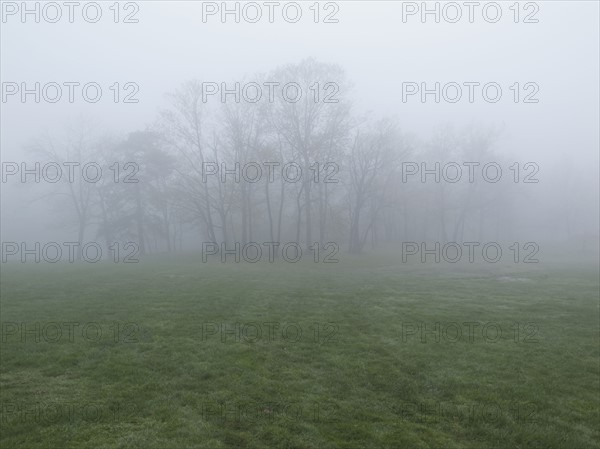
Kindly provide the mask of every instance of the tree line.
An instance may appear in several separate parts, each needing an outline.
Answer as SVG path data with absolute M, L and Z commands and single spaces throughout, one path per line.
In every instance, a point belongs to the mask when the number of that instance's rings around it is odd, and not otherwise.
M 41 138 L 31 145 L 34 151 L 52 161 L 96 161 L 106 175 L 94 183 L 80 178 L 55 184 L 53 192 L 63 206 L 68 206 L 70 222 L 76 223 L 78 243 L 92 236 L 109 246 L 114 241 L 136 241 L 141 254 L 197 248 L 203 241 L 228 245 L 256 242 L 297 242 L 305 247 L 333 242 L 353 253 L 362 253 L 370 249 L 405 241 L 461 242 L 471 240 L 508 238 L 519 224 L 518 214 L 532 198 L 523 182 L 537 183 L 539 166 L 520 164 L 501 154 L 496 146 L 502 131 L 496 127 L 471 126 L 460 129 L 442 125 L 426 140 L 419 140 L 392 118 L 356 113 L 350 98 L 351 87 L 341 67 L 308 59 L 296 64 L 289 64 L 252 78 L 258 82 L 294 83 L 305 94 L 296 102 L 277 94 L 254 101 L 220 101 L 217 94 L 207 100 L 206 85 L 199 81 L 188 81 L 168 95 L 169 104 L 149 127 L 120 138 L 110 137 L 92 138 L 93 130 L 88 127 L 75 128 L 60 145 Z M 314 86 L 335 85 L 336 95 L 334 101 L 324 101 L 325 95 L 316 95 Z

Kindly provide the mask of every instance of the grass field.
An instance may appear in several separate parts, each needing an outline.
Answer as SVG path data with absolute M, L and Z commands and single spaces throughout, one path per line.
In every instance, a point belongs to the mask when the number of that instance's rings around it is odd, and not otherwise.
M 599 448 L 599 391 L 598 267 L 584 264 L 479 265 L 403 264 L 383 255 L 366 259 L 345 257 L 338 264 L 201 263 L 200 258 L 152 258 L 137 264 L 3 264 L 1 284 L 1 448 L 179 448 L 574 448 Z

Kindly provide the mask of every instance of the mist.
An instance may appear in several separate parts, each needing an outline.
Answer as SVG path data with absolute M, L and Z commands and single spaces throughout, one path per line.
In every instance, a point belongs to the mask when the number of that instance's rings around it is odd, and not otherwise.
M 320 330 L 335 329 L 343 342 L 334 348 L 354 354 L 366 341 L 382 349 L 388 340 L 375 322 L 356 324 L 355 316 L 415 316 L 399 332 L 410 337 L 436 309 L 452 315 L 446 295 L 464 298 L 450 318 L 487 322 L 477 314 L 488 306 L 475 304 L 490 295 L 490 322 L 517 321 L 517 331 L 539 329 L 542 345 L 550 337 L 554 319 L 545 312 L 559 306 L 564 314 L 598 315 L 600 193 L 599 8 L 598 2 L 1 2 L 1 230 L 3 307 L 10 318 L 2 327 L 3 345 L 14 364 L 4 370 L 8 377 L 22 356 L 17 351 L 25 343 L 18 324 L 34 319 L 102 322 L 112 313 L 102 307 L 102 291 L 116 301 L 119 318 L 156 337 L 144 351 L 157 351 L 156 342 L 164 338 L 174 345 L 178 333 L 165 330 L 187 314 L 207 313 L 201 324 L 203 343 L 219 333 L 214 345 L 228 340 L 221 324 L 235 319 L 252 324 L 264 312 L 278 322 L 322 318 Z M 121 441 L 105 435 L 82 437 L 90 447 L 152 447 L 178 441 L 179 447 L 476 447 L 468 445 L 479 440 L 470 422 L 463 432 L 443 431 L 429 422 L 427 429 L 442 433 L 421 437 L 415 428 L 378 435 L 367 415 L 350 419 L 342 399 L 313 378 L 311 386 L 323 389 L 343 425 L 330 434 L 275 425 L 284 437 L 272 441 L 262 433 L 252 439 L 220 420 L 202 445 L 187 435 L 179 440 L 163 428 L 153 437 L 140 437 L 140 422 L 124 420 L 132 427 Z M 568 447 L 556 434 L 539 437 L 538 430 L 515 429 L 498 419 L 483 448 L 502 441 L 497 432 L 513 432 L 505 444 Z M 72 316 L 51 300 L 46 311 L 33 312 L 41 290 L 90 295 Z M 422 402 L 442 401 L 415 386 L 417 393 L 398 394 L 412 405 L 402 410 L 400 422 L 411 427 Z M 42 432 L 38 421 L 19 428 L 13 421 L 7 442 L 21 448 L 27 431 Z M 384 381 L 355 400 L 373 406 L 377 397 L 397 392 Z M 181 318 L 141 315 L 164 300 Z M 597 343 L 582 335 L 577 347 L 588 348 L 584 360 L 597 362 Z M 399 366 L 385 357 L 371 359 L 385 378 Z M 172 407 L 185 430 L 198 423 L 185 417 L 185 400 Z M 293 306 L 268 297 L 306 290 Z M 598 429 L 566 440 L 584 448 Z M 140 399 L 151 420 L 161 420 L 150 398 Z M 549 424 L 559 412 L 539 409 L 542 422 Z M 219 346 L 234 364 L 245 357 Z M 356 422 L 366 426 L 362 434 L 346 435 Z M 555 347 L 556 363 L 567 365 L 565 353 Z M 308 361 L 289 361 L 291 367 L 313 369 Z M 364 368 L 340 368 L 350 378 Z M 581 393 L 590 386 L 590 378 L 580 378 Z M 7 411 L 20 410 L 9 394 Z M 198 303 L 188 304 L 185 294 L 198 295 Z M 338 356 L 318 352 L 327 364 Z M 89 340 L 76 348 L 89 355 Z M 587 364 L 573 371 L 595 373 Z M 115 384 L 115 391 L 132 392 L 129 387 Z M 59 437 L 48 437 L 51 444 L 66 443 Z M 249 356 L 250 366 L 263 355 Z M 460 370 L 446 359 L 445 368 Z M 12 347 L 10 336 L 22 335 Z M 583 411 L 580 420 L 594 419 Z

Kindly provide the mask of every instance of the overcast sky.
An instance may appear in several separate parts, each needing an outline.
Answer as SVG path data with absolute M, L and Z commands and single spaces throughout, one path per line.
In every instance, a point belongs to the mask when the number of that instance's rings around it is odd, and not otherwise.
M 98 23 L 87 23 L 77 10 L 73 24 L 64 16 L 58 23 L 35 23 L 31 17 L 23 24 L 17 15 L 4 15 L 1 34 L 1 77 L 3 83 L 96 82 L 104 88 L 104 96 L 97 104 L 86 104 L 79 96 L 73 105 L 63 100 L 55 104 L 22 102 L 14 95 L 2 103 L 1 142 L 2 161 L 30 159 L 23 154 L 23 145 L 44 130 L 62 129 L 68 122 L 83 113 L 102 129 L 123 133 L 142 128 L 153 121 L 166 100 L 164 94 L 174 90 L 185 80 L 216 81 L 252 80 L 252 74 L 309 57 L 343 66 L 354 85 L 353 92 L 339 92 L 354 99 L 356 112 L 372 110 L 378 115 L 396 115 L 403 129 L 425 137 L 435 126 L 446 123 L 461 125 L 473 122 L 506 126 L 502 146 L 523 161 L 572 158 L 592 170 L 591 175 L 598 178 L 599 66 L 598 2 L 537 2 L 536 23 L 514 23 L 509 1 L 502 3 L 503 16 L 496 24 L 485 21 L 480 10 L 475 10 L 474 23 L 468 22 L 466 6 L 458 23 L 421 22 L 417 14 L 402 23 L 403 2 L 365 1 L 338 2 L 337 23 L 314 23 L 309 8 L 312 2 L 302 2 L 304 16 L 298 23 L 287 23 L 276 9 L 274 24 L 264 17 L 257 23 L 222 23 L 216 15 L 202 23 L 202 2 L 138 2 L 137 23 L 113 23 L 109 3 L 102 3 L 103 17 Z M 476 102 L 420 104 L 416 95 L 403 104 L 401 84 L 411 82 L 434 82 L 498 82 L 503 88 L 503 98 L 496 104 L 487 104 L 476 89 Z M 115 82 L 139 84 L 138 104 L 113 104 L 108 87 Z M 514 103 L 509 87 L 516 82 L 538 84 L 537 104 Z M 520 22 L 528 11 L 521 10 Z

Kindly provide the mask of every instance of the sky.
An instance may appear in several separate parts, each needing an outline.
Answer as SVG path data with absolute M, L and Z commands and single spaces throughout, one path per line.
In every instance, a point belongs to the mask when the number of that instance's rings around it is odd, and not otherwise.
M 296 63 L 308 57 L 342 66 L 353 86 L 351 91 L 338 93 L 352 99 L 356 113 L 371 111 L 377 116 L 396 116 L 402 129 L 426 138 L 436 127 L 448 123 L 458 126 L 476 123 L 503 127 L 502 148 L 521 162 L 534 161 L 555 166 L 568 157 L 590 177 L 590 186 L 597 186 L 599 144 L 599 2 L 520 2 L 518 24 L 508 2 L 499 2 L 502 15 L 495 24 L 485 20 L 481 6 L 476 8 L 470 24 L 466 3 L 456 2 L 463 14 L 456 23 L 450 23 L 442 16 L 438 24 L 430 14 L 424 24 L 419 13 L 402 17 L 423 2 L 359 1 L 319 2 L 319 23 L 314 23 L 313 2 L 300 2 L 303 17 L 296 23 L 287 22 L 278 8 L 290 2 L 280 2 L 270 24 L 266 2 L 256 2 L 263 14 L 258 23 L 236 22 L 230 14 L 224 24 L 217 14 L 203 17 L 203 8 L 222 7 L 222 2 L 183 2 L 151 1 L 120 3 L 119 23 L 115 23 L 112 2 L 100 2 L 102 16 L 97 23 L 88 23 L 79 9 L 74 10 L 73 23 L 68 22 L 68 8 L 58 1 L 62 16 L 56 23 L 47 23 L 40 11 L 40 24 L 31 13 L 23 23 L 20 11 L 11 15 L 13 6 L 20 8 L 22 2 L 3 2 L 0 52 L 3 93 L 7 83 L 44 84 L 54 82 L 98 83 L 104 89 L 100 101 L 88 105 L 76 90 L 74 103 L 66 102 L 66 92 L 58 103 L 21 101 L 18 94 L 1 99 L 1 161 L 29 160 L 23 147 L 37 135 L 64 129 L 66 123 L 84 115 L 100 129 L 123 134 L 152 124 L 167 102 L 165 95 L 189 79 L 216 82 L 252 81 L 257 72 L 267 72 L 285 63 Z M 477 87 L 473 103 L 468 102 L 466 86 L 458 103 L 422 101 L 415 95 L 402 102 L 402 84 L 408 82 L 427 85 L 470 82 L 499 84 L 503 95 L 497 103 L 487 103 Z M 114 103 L 110 88 L 116 82 L 137 84 L 136 104 Z M 427 2 L 429 9 L 437 6 L 450 17 L 455 14 L 447 2 Z M 523 103 L 524 96 L 536 86 L 535 103 Z M 520 102 L 514 103 L 514 83 L 519 83 Z M 6 210 L 10 202 L 4 185 L 2 199 Z M 138 23 L 122 23 L 129 12 Z M 338 23 L 322 23 L 331 12 Z M 35 2 L 27 2 L 28 8 L 35 8 Z M 227 2 L 229 9 L 237 2 Z M 47 9 L 48 18 L 55 13 Z

